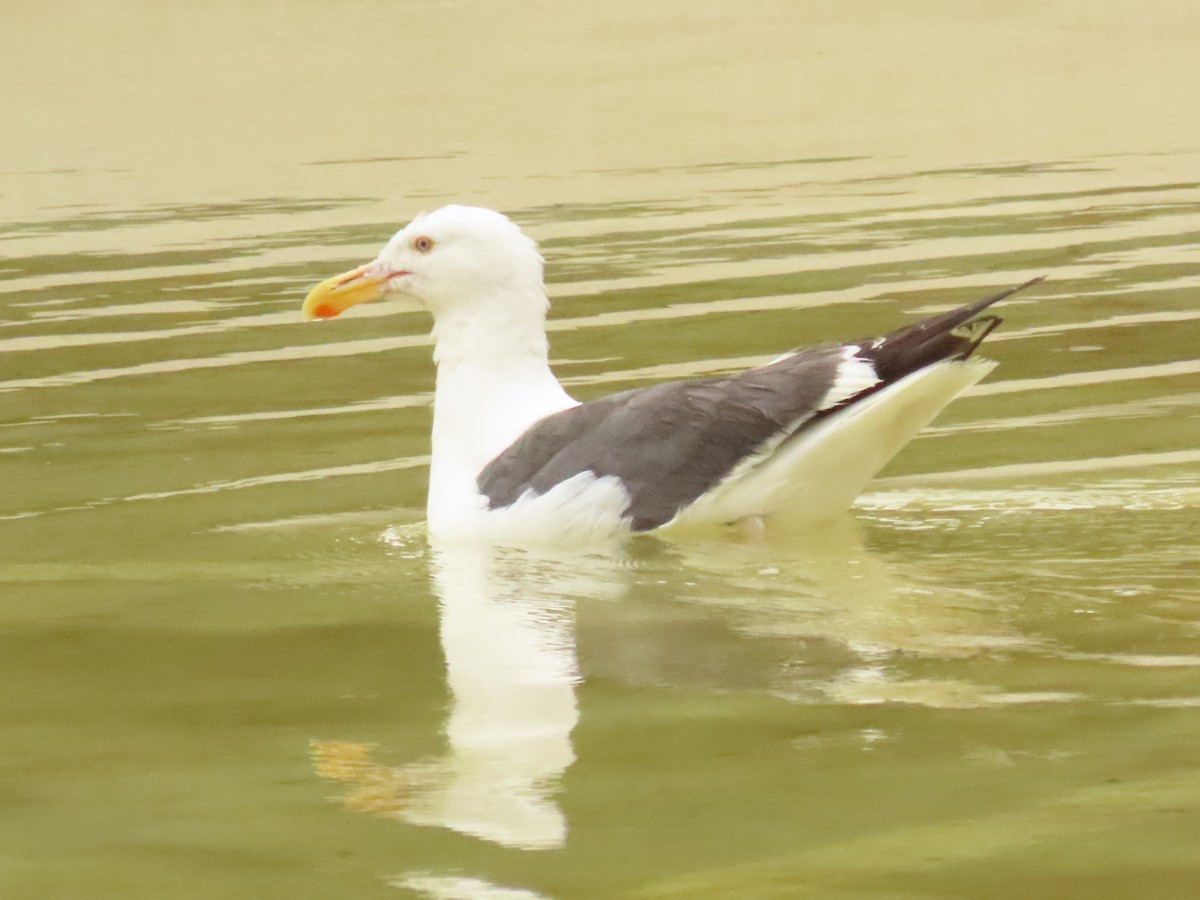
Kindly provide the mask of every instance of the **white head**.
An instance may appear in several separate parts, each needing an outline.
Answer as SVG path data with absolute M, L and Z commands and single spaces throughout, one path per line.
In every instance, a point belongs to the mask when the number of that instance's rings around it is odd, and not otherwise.
M 372 262 L 321 283 L 310 292 L 303 307 L 306 318 L 329 318 L 358 303 L 385 297 L 399 297 L 440 317 L 453 312 L 483 312 L 497 305 L 529 306 L 521 315 L 536 311 L 540 319 L 544 315 L 547 303 L 543 287 L 543 262 L 535 243 L 504 215 L 485 208 L 452 205 L 416 217 L 409 225 L 397 232 Z

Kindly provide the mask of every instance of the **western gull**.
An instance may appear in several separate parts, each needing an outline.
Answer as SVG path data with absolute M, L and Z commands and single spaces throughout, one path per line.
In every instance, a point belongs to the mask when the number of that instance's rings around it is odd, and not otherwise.
M 505 216 L 489 209 L 453 205 L 420 215 L 394 235 L 373 261 L 320 283 L 308 294 L 302 310 L 308 319 L 328 319 L 361 302 L 389 296 L 433 315 L 434 360 L 437 369 L 427 510 L 429 531 L 434 538 L 584 542 L 639 532 L 739 526 L 756 534 L 778 522 L 820 522 L 845 511 L 871 478 L 957 395 L 986 375 L 996 364 L 971 355 L 1001 319 L 984 309 L 1041 278 L 877 337 L 786 352 L 771 362 L 736 374 L 654 384 L 580 404 L 566 393 L 549 367 L 543 263 L 536 244 Z

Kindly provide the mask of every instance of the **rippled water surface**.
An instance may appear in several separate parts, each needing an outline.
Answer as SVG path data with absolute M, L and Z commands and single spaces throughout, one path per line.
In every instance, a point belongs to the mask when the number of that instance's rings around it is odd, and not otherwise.
M 856 898 L 1197 897 L 1200 888 L 1200 128 L 1186 110 L 1197 93 L 1193 13 L 1153 2 L 1133 23 L 1072 3 L 969 15 L 934 1 L 879 15 L 877 6 L 609 4 L 568 20 L 532 4 L 203 4 L 196 8 L 126 3 L 7 13 L 0 75 L 26 87 L 0 98 L 11 136 L 0 170 L 0 897 Z M 503 208 L 542 244 L 552 294 L 552 357 L 568 388 L 583 400 L 659 379 L 731 371 L 800 344 L 859 337 L 1044 273 L 1047 282 L 1002 304 L 1005 324 L 986 345 L 1001 366 L 893 462 L 846 519 L 819 534 L 767 544 L 634 542 L 621 552 L 452 551 L 429 546 L 422 527 L 433 375 L 424 320 L 379 304 L 316 327 L 300 322 L 299 303 L 311 283 L 366 259 L 412 214 L 455 199 Z

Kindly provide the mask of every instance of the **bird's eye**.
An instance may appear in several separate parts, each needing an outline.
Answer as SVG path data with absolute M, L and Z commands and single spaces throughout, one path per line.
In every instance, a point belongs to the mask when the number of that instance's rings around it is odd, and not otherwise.
M 421 235 L 414 238 L 412 242 L 412 248 L 421 253 L 426 253 L 433 249 L 435 241 L 427 235 Z

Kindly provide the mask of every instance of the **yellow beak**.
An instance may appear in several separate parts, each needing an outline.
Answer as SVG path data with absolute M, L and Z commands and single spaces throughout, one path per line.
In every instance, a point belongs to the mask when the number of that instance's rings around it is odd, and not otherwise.
M 303 304 L 303 313 L 306 319 L 329 318 L 336 316 L 355 304 L 379 299 L 383 292 L 383 286 L 394 273 L 371 272 L 372 266 L 364 265 L 321 282 L 310 291 Z

